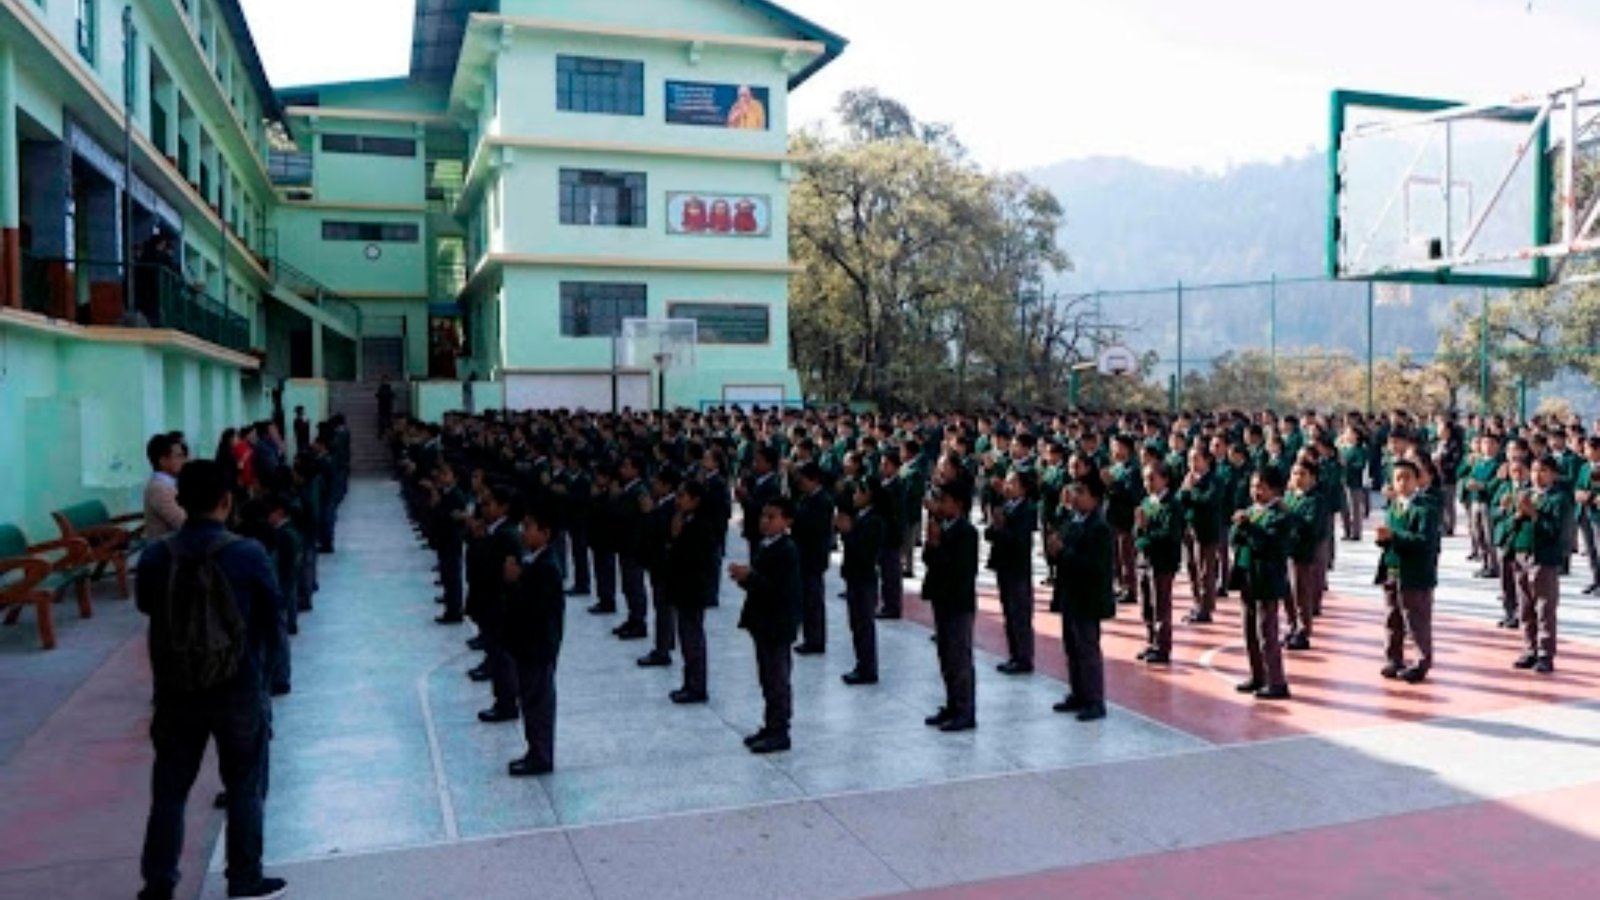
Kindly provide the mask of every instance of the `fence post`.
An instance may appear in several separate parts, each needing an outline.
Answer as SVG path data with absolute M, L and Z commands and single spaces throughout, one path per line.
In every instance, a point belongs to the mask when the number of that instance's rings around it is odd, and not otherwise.
M 1481 310 L 1479 328 L 1480 332 L 1479 349 L 1479 378 L 1480 414 L 1488 414 L 1490 410 L 1490 395 L 1489 339 L 1488 335 L 1489 321 L 1489 294 L 1486 289 L 1481 292 Z
M 1176 305 L 1177 309 L 1176 332 L 1176 372 L 1172 394 L 1172 412 L 1177 413 L 1182 407 L 1182 391 L 1184 358 L 1183 353 L 1183 283 L 1179 281 L 1176 288 Z
M 1374 362 L 1375 350 L 1374 339 L 1375 287 L 1373 281 L 1366 281 L 1367 346 L 1366 375 L 1366 412 L 1369 416 L 1374 413 L 1375 403 L 1375 366 Z
M 1277 344 L 1277 286 L 1275 272 L 1270 278 L 1269 285 L 1269 298 L 1270 302 L 1269 317 L 1269 363 L 1270 367 L 1269 388 L 1269 408 L 1278 409 Z

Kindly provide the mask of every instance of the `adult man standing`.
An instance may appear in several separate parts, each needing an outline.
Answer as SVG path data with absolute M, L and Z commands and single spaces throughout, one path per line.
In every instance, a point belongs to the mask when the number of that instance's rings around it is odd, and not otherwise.
M 378 428 L 380 435 L 386 434 L 390 429 L 393 417 L 395 396 L 395 392 L 390 383 L 390 378 L 386 374 L 382 379 L 376 394 L 378 409 Z
M 281 641 L 277 616 L 281 598 L 271 564 L 261 544 L 234 536 L 224 525 L 232 511 L 232 496 L 226 476 L 214 461 L 197 461 L 186 465 L 178 478 L 178 500 L 187 516 L 179 531 L 145 550 L 138 566 L 137 606 L 150 619 L 149 640 L 156 695 L 150 733 L 155 750 L 151 804 L 140 867 L 145 885 L 139 900 L 171 900 L 178 883 L 186 801 L 211 740 L 216 740 L 218 763 L 227 798 L 227 877 L 230 898 L 279 898 L 287 893 L 285 881 L 262 876 L 263 785 L 268 737 L 265 663 Z
M 147 457 L 153 469 L 152 475 L 145 488 L 143 498 L 145 533 L 149 540 L 155 541 L 179 530 L 186 520 L 186 514 L 177 499 L 177 477 L 188 459 L 187 447 L 175 433 L 166 433 L 153 436 L 147 444 Z

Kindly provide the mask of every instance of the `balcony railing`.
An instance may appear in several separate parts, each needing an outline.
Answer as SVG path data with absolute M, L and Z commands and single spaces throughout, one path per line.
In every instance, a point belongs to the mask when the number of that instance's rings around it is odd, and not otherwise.
M 134 304 L 124 304 L 121 264 L 89 260 L 22 256 L 23 300 L 27 310 L 88 325 L 120 325 L 139 322 L 136 311 L 148 327 L 174 329 L 241 353 L 250 350 L 250 323 L 246 317 L 229 309 L 226 304 L 185 282 L 179 273 L 163 266 L 134 264 Z
M 323 309 L 327 314 L 345 326 L 354 334 L 361 334 L 362 314 L 359 307 L 339 296 L 316 279 L 279 258 L 272 259 L 272 271 L 278 283 L 293 293 L 304 298 Z

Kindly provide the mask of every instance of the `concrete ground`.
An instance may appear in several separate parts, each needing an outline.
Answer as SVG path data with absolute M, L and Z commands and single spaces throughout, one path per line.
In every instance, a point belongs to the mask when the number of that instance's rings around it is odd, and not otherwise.
M 646 642 L 618 642 L 608 634 L 616 619 L 590 617 L 572 600 L 560 671 L 556 773 L 512 781 L 504 765 L 522 752 L 519 726 L 477 723 L 489 692 L 463 675 L 478 657 L 462 646 L 468 630 L 435 626 L 428 556 L 417 550 L 391 483 L 358 481 L 341 517 L 340 554 L 326 560 L 318 603 L 295 642 L 295 693 L 277 702 L 266 841 L 269 871 L 289 878 L 295 897 L 344 898 L 844 898 L 902 894 L 960 897 L 1113 896 L 1498 896 L 1552 890 L 1587 894 L 1600 828 L 1600 707 L 1590 702 L 1600 684 L 1600 615 L 1576 576 L 1564 583 L 1563 648 L 1553 677 L 1513 671 L 1516 637 L 1493 627 L 1494 586 L 1469 576 L 1461 539 L 1446 540 L 1435 674 L 1419 687 L 1380 680 L 1382 604 L 1372 583 L 1374 548 L 1345 543 L 1313 650 L 1288 655 L 1294 702 L 1261 704 L 1231 690 L 1246 670 L 1236 610 L 1226 603 L 1215 625 L 1178 628 L 1173 666 L 1151 669 L 1133 660 L 1143 633 L 1130 606 L 1105 631 L 1111 716 L 1088 726 L 1049 710 L 1064 691 L 1058 621 L 1039 613 L 1039 673 L 1021 678 L 994 672 L 1005 646 L 992 579 L 982 581 L 977 731 L 947 736 L 921 724 L 943 696 L 922 603 L 908 598 L 909 620 L 880 626 L 882 684 L 848 689 L 837 677 L 852 666 L 842 601 L 829 601 L 829 654 L 796 660 L 794 751 L 751 757 L 738 740 L 760 722 L 760 702 L 749 639 L 735 628 L 739 594 L 730 584 L 709 619 L 711 704 L 691 708 L 667 702 L 680 672 L 634 666 Z M 0 896 L 132 897 L 148 773 L 148 685 L 139 620 L 126 601 L 104 600 L 89 623 L 63 616 L 62 649 L 41 654 L 28 624 L 0 631 L 0 682 L 13 688 L 0 721 Z M 186 888 L 224 897 L 209 786 L 197 790 L 191 836 Z

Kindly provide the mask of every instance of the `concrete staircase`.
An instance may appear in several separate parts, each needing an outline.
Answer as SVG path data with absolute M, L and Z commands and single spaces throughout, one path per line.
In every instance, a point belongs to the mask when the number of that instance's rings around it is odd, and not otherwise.
M 367 474 L 388 474 L 392 467 L 392 456 L 378 435 L 377 382 L 329 382 L 329 413 L 344 413 L 351 431 L 351 468 L 354 473 Z M 395 413 L 404 412 L 407 407 L 408 391 L 405 383 L 393 383 L 396 396 Z

